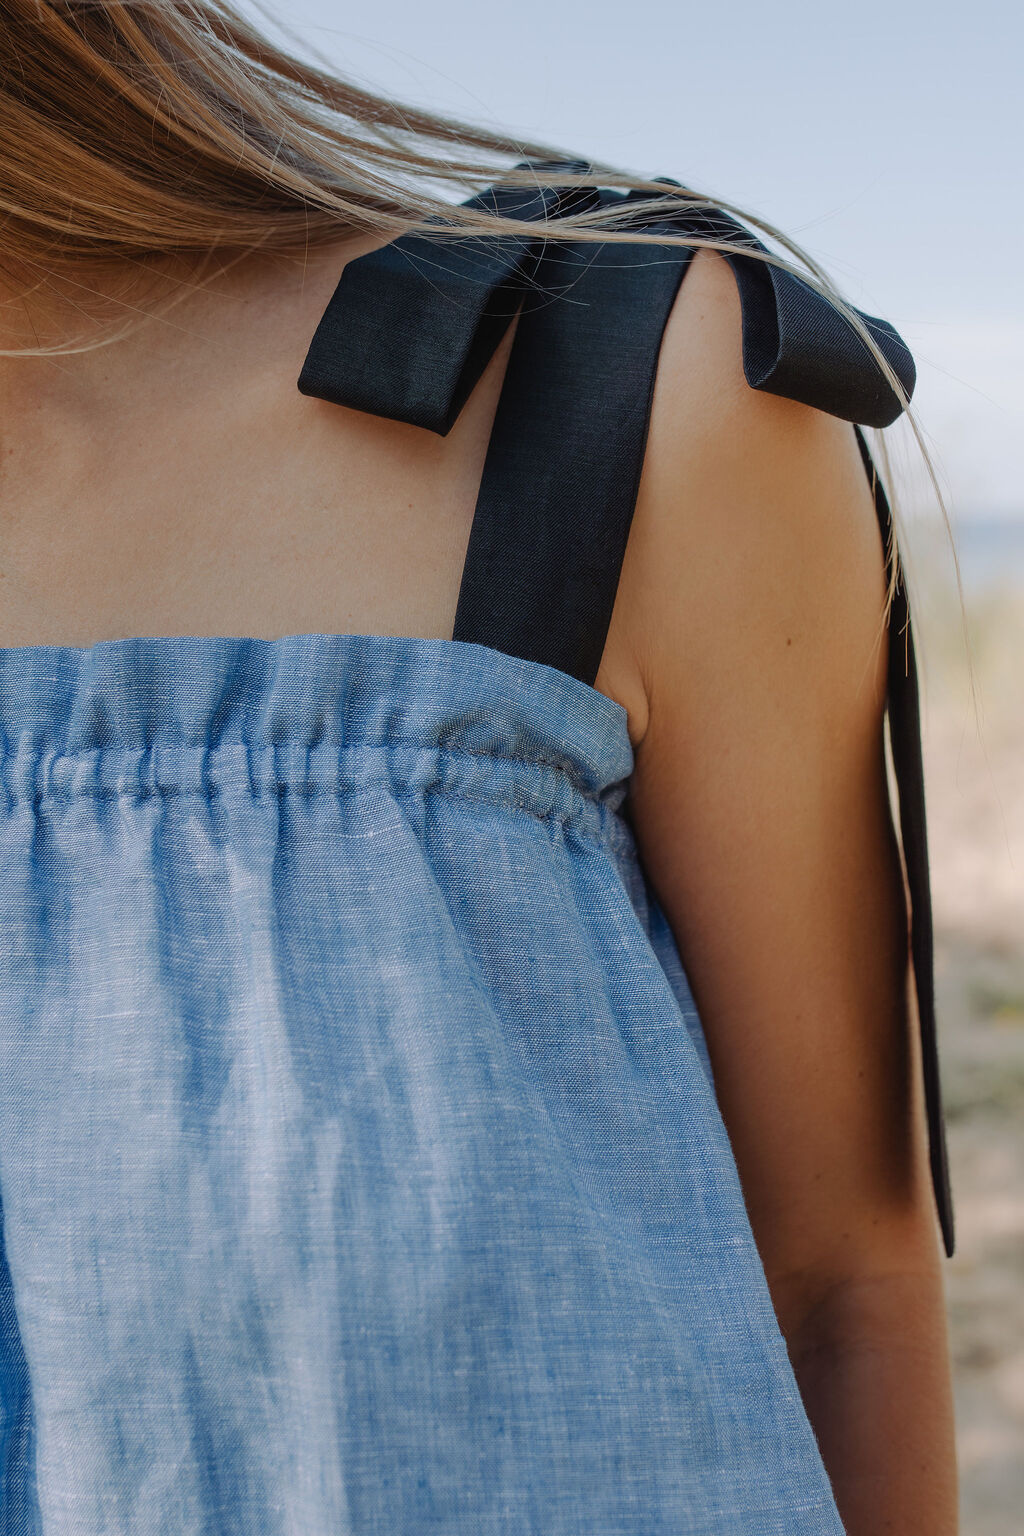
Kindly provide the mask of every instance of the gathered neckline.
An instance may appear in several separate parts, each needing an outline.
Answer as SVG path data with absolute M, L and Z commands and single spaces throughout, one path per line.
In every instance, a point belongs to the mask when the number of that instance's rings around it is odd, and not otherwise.
M 268 639 L 249 636 L 131 636 L 74 646 L 65 644 L 0 647 L 0 754 L 35 757 L 167 753 L 271 749 L 303 754 L 391 747 L 499 759 L 566 775 L 584 795 L 602 797 L 631 774 L 634 762 L 626 708 L 580 679 L 545 663 L 525 659 L 476 642 L 440 638 L 352 633 L 305 632 Z

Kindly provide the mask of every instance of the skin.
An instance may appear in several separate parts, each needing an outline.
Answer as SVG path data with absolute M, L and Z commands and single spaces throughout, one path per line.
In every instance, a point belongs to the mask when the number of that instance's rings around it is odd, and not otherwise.
M 940 1250 L 929 1179 L 916 1031 L 906 1000 L 904 892 L 888 806 L 882 738 L 887 648 L 880 628 L 886 578 L 877 520 L 851 427 L 810 408 L 749 389 L 741 372 L 739 297 L 724 261 L 700 256 L 672 314 L 659 369 L 649 454 L 628 551 L 628 638 L 644 698 L 632 799 L 638 846 L 680 946 L 707 1035 L 717 1088 L 772 1296 L 849 1536 L 948 1536 L 956 1530 L 955 1454 Z
M 877 523 L 850 427 L 814 410 L 748 389 L 741 372 L 739 299 L 724 261 L 703 252 L 682 288 L 664 336 L 642 483 L 597 688 L 625 707 L 636 758 L 629 806 L 644 865 L 676 936 L 704 1023 L 719 1099 L 780 1324 L 849 1536 L 953 1536 L 956 1530 L 955 1456 L 941 1262 L 929 1180 L 914 1021 L 906 994 L 903 893 L 881 755 L 886 655 L 883 559 Z M 318 630 L 450 638 L 474 503 L 513 328 L 448 438 L 308 399 L 294 389 L 307 344 L 345 261 L 380 242 L 365 237 L 296 260 L 250 258 L 125 343 L 55 362 L 0 358 L 0 645 L 79 644 L 131 634 L 284 634 Z M 0 347 L 67 325 L 72 309 L 58 297 L 31 308 L 0 302 Z M 113 293 L 120 275 L 112 270 L 90 278 Z

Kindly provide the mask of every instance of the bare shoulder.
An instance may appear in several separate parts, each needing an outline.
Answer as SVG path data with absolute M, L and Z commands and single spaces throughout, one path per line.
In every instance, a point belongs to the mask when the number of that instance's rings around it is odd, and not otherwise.
M 625 560 L 616 615 L 619 647 L 632 669 L 631 735 L 648 758 L 678 729 L 689 731 L 727 678 L 745 677 L 754 693 L 783 679 L 779 666 L 818 669 L 824 682 L 832 662 L 844 657 L 877 679 L 881 657 L 884 563 L 876 515 L 851 425 L 807 406 L 750 388 L 743 375 L 740 301 L 730 267 L 718 254 L 701 251 L 682 285 L 663 337 L 642 480 Z

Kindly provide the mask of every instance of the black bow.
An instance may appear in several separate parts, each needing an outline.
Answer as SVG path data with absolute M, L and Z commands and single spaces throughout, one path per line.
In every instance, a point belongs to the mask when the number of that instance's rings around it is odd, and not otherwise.
M 297 384 L 302 393 L 447 435 L 497 347 L 525 294 L 535 285 L 546 242 L 543 238 L 461 236 L 456 232 L 447 238 L 408 234 L 348 263 L 314 335 Z M 737 251 L 724 253 L 735 275 L 741 303 L 743 367 L 748 383 L 754 388 L 791 398 L 852 422 L 877 428 L 891 424 L 903 410 L 902 402 L 849 322 L 811 284 L 783 269 Z M 464 204 L 530 222 L 606 204 L 649 197 L 648 193 L 602 194 L 595 188 L 492 187 Z M 767 247 L 724 211 L 684 206 L 653 214 L 638 229 L 688 233 L 766 253 Z M 901 337 L 889 323 L 856 310 L 909 397 L 916 381 L 913 359 Z M 587 162 L 523 162 L 516 169 L 588 173 Z

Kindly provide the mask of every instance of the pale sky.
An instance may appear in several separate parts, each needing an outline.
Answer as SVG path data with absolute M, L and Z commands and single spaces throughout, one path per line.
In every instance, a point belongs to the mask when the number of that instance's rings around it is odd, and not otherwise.
M 1021 107 L 1022 8 L 1000 0 L 963 3 L 863 0 L 857 7 L 812 0 L 737 0 L 731 5 L 658 0 L 519 0 L 514 7 L 476 0 L 380 0 L 370 8 L 328 0 L 262 0 L 346 75 L 407 101 L 558 145 L 641 173 L 666 174 L 751 209 L 785 229 L 822 261 L 855 304 L 891 320 L 910 342 L 920 367 L 916 404 L 946 479 L 955 516 L 1024 515 L 1024 302 L 1022 284 L 1024 117 Z

